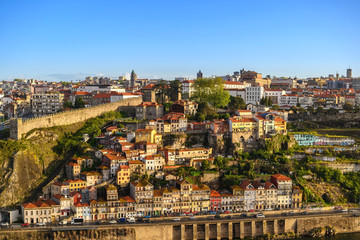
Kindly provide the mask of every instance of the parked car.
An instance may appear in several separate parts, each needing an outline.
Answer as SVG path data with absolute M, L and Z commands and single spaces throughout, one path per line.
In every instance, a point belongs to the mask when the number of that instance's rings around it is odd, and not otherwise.
M 288 216 L 290 214 L 288 212 L 284 212 L 280 214 L 283 216 Z
M 209 214 L 211 215 L 215 215 L 217 213 L 214 211 L 210 211 Z
M 229 214 L 231 212 L 228 210 L 223 213 L 225 214 Z
M 129 223 L 135 223 L 135 221 L 136 223 L 135 218 L 131 217 L 129 218 L 128 218 L 125 220 Z
M 348 209 L 342 209 L 341 212 L 348 212 Z
M 189 219 L 191 220 L 195 220 L 196 219 L 195 216 L 190 216 Z
M 150 222 L 150 218 L 144 218 L 144 221 L 142 221 L 146 223 Z
M 256 213 L 256 218 L 265 218 L 265 215 L 262 213 L 258 213 L 257 215 Z
M 295 214 L 295 211 L 290 211 L 289 214 L 291 215 Z
M 68 223 L 68 222 L 64 220 L 59 223 L 61 225 L 67 225 Z
M 8 228 L 9 227 L 9 223 L 7 222 L 2 222 L 0 225 L 1 227 Z
M 24 223 L 20 225 L 22 226 L 20 227 L 29 227 L 29 223 Z
M 135 221 L 139 222 L 143 222 L 143 218 L 141 218 L 143 217 L 139 218 Z
M 216 214 L 214 217 L 214 218 L 219 219 L 221 218 L 220 214 Z
M 180 216 L 186 216 L 186 214 L 185 213 L 181 213 Z
M 224 217 L 227 219 L 231 219 L 231 215 L 228 215 Z
M 247 218 L 249 216 L 245 213 L 243 214 L 241 214 L 240 217 L 243 218 Z
M 247 212 L 256 212 L 254 211 L 256 210 L 252 209 Z
M 301 215 L 307 215 L 309 213 L 307 211 L 303 211 L 302 213 L 301 211 Z
M 110 220 L 109 223 L 112 224 L 116 224 L 118 222 L 115 220 Z
M 44 222 L 40 222 L 35 225 L 39 226 L 45 226 L 45 223 Z
M 119 224 L 120 223 L 122 223 L 126 222 L 126 218 L 122 218 L 118 219 Z
M 212 220 L 215 219 L 214 216 L 208 216 L 207 218 L 208 220 Z
M 180 218 L 173 218 L 173 221 L 180 221 Z

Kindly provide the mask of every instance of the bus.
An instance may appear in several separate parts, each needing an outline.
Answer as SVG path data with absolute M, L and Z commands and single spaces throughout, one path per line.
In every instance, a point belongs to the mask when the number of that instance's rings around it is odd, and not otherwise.
M 84 221 L 83 218 L 72 218 L 71 223 L 72 224 L 76 225 L 83 224 Z

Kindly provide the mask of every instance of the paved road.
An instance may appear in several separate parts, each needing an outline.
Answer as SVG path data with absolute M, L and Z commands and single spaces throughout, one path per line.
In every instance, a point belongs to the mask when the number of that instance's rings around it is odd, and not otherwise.
M 220 214 L 221 218 L 209 219 L 207 218 L 215 215 L 205 215 L 195 216 L 195 219 L 190 219 L 190 217 L 178 217 L 156 218 L 151 218 L 150 222 L 122 223 L 110 224 L 109 222 L 96 224 L 95 222 L 89 223 L 85 223 L 81 225 L 70 225 L 70 224 L 62 226 L 57 225 L 47 226 L 38 226 L 34 225 L 27 227 L 21 229 L 33 230 L 34 229 L 47 231 L 82 230 L 102 228 L 105 227 L 122 226 L 126 227 L 143 225 L 164 224 L 168 224 L 185 223 L 190 224 L 196 222 L 207 222 L 211 221 L 218 222 L 227 222 L 234 221 L 234 219 L 245 221 L 254 220 L 260 220 L 265 219 L 270 220 L 292 218 L 301 218 L 321 216 L 321 217 L 337 215 L 342 216 L 352 216 L 356 213 L 360 213 L 359 209 L 354 209 L 349 212 L 342 212 L 338 210 L 330 211 L 308 211 L 308 214 L 305 215 L 300 212 L 293 214 L 285 216 L 279 212 L 270 214 L 264 213 L 265 218 L 255 218 L 256 213 L 248 213 L 249 217 L 244 218 L 240 217 L 241 213 L 231 214 Z M 13 228 L 18 230 L 20 228 L 20 224 L 13 224 Z M 180 218 L 180 221 L 174 221 L 174 218 Z M 231 216 L 231 219 L 226 218 L 226 216 Z M 7 228 L 3 228 L 0 230 L 8 230 Z

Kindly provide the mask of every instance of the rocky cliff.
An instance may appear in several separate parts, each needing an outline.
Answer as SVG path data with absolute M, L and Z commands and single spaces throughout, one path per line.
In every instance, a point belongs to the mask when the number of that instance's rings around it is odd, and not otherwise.
M 26 195 L 39 180 L 41 180 L 43 167 L 37 156 L 29 149 L 18 151 L 13 158 L 13 167 L 7 180 L 7 184 L 3 191 L 1 192 L 0 197 L 0 206 L 3 207 L 12 205 L 22 200 Z

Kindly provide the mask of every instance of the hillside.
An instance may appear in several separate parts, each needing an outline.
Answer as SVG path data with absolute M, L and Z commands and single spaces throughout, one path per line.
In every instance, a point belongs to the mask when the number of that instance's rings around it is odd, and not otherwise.
M 0 140 L 0 163 L 1 167 L 0 174 L 0 205 L 1 207 L 13 205 L 19 202 L 26 197 L 33 187 L 37 185 L 49 175 L 62 159 L 62 156 L 54 151 L 54 147 L 58 145 L 58 139 L 63 137 L 67 134 L 75 132 L 81 128 L 85 123 L 78 123 L 70 125 L 47 129 L 38 129 L 31 132 L 24 139 L 17 141 L 9 139 L 9 140 Z
M 75 154 L 81 154 L 89 147 L 91 143 L 86 143 L 82 141 L 83 134 L 86 133 L 91 137 L 99 134 L 101 126 L 110 121 L 122 117 L 121 112 L 108 112 L 98 117 L 82 122 L 76 123 L 69 125 L 53 127 L 45 129 L 36 129 L 27 133 L 25 138 L 17 141 L 9 139 L 5 141 L 0 140 L 0 207 L 10 206 L 20 203 L 25 200 L 28 201 L 36 197 L 42 186 L 51 181 L 63 168 L 68 159 Z

